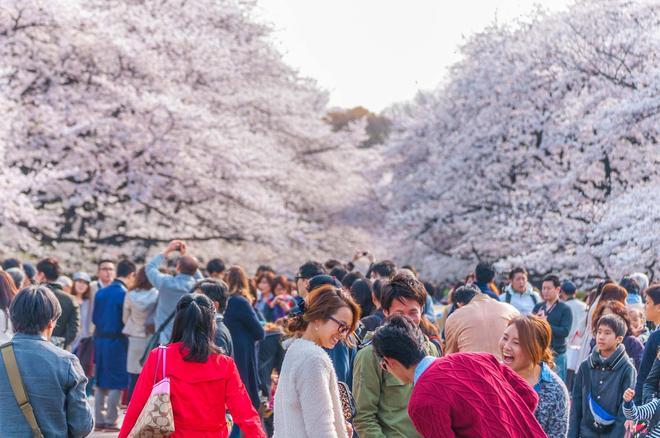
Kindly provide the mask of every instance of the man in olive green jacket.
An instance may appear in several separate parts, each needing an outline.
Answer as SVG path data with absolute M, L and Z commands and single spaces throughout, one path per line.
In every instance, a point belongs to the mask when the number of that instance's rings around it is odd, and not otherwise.
M 357 414 L 353 421 L 354 428 L 360 438 L 410 438 L 419 437 L 407 413 L 407 407 L 413 386 L 403 384 L 383 368 L 370 343 L 370 333 L 365 338 L 364 347 L 358 353 L 355 359 L 353 374 L 353 392 L 356 402 Z M 408 316 L 418 326 L 422 316 L 422 310 L 426 301 L 426 292 L 421 282 L 405 274 L 397 274 L 391 281 L 383 286 L 381 303 L 385 316 L 397 314 Z M 425 350 L 428 355 L 439 357 L 437 347 L 425 338 Z

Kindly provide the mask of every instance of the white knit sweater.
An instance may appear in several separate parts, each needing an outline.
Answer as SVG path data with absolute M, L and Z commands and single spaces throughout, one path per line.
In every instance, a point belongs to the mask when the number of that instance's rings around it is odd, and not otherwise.
M 274 401 L 274 438 L 346 438 L 347 434 L 345 427 L 335 371 L 328 355 L 322 348 L 310 341 L 303 339 L 296 339 L 287 350 L 282 366 Z

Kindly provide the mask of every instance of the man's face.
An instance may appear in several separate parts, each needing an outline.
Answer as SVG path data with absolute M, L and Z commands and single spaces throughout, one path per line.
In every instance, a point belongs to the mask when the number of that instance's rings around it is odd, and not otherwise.
M 548 302 L 555 302 L 558 298 L 560 290 L 560 287 L 555 287 L 553 281 L 544 281 L 542 284 L 542 291 L 541 289 L 543 299 Z
M 404 298 L 399 299 L 394 299 L 389 309 L 384 311 L 385 316 L 388 317 L 395 314 L 408 316 L 412 321 L 415 325 L 419 326 L 421 320 L 422 312 L 422 308 L 418 302 L 412 299 Z
M 306 279 L 301 277 L 297 277 L 296 283 L 296 287 L 299 295 L 304 298 L 307 296 L 308 292 L 309 279 Z
M 527 289 L 527 275 L 519 272 L 515 274 L 513 278 L 511 283 L 513 290 L 519 293 L 524 293 Z
M 102 283 L 107 284 L 113 281 L 115 277 L 115 267 L 114 263 L 110 262 L 103 262 L 98 266 L 97 277 Z

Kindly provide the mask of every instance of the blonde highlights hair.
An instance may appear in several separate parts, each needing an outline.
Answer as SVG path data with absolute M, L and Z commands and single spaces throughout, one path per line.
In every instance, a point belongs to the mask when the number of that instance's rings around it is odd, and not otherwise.
M 537 316 L 534 315 L 520 316 L 513 318 L 508 325 L 515 325 L 518 332 L 519 345 L 535 365 L 545 362 L 550 368 L 555 368 L 554 357 L 550 348 L 552 335 L 551 328 L 548 322 Z

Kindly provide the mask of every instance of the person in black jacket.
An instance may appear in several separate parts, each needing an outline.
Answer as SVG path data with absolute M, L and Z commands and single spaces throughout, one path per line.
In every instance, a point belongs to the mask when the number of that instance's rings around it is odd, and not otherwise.
M 566 360 L 567 340 L 572 324 L 572 313 L 570 307 L 559 300 L 559 295 L 561 288 L 561 283 L 559 279 L 556 275 L 548 275 L 543 279 L 542 286 L 542 293 L 544 301 L 536 305 L 533 310 L 533 313 L 547 321 L 551 327 L 552 333 L 551 348 L 555 355 L 554 361 L 556 366 L 555 371 L 565 383 L 566 379 Z
M 56 281 L 61 274 L 61 270 L 57 259 L 51 258 L 46 258 L 37 263 L 37 274 L 36 278 L 39 283 L 46 283 L 47 287 L 54 293 L 62 309 L 62 313 L 53 332 L 51 340 L 54 344 L 68 351 L 71 344 L 77 337 L 81 329 L 80 322 L 80 310 L 78 304 L 71 295 L 64 292 L 61 285 L 57 284 Z
M 227 303 L 228 287 L 225 281 L 213 279 L 204 279 L 195 284 L 191 293 L 200 293 L 205 295 L 213 302 L 216 312 L 216 330 L 214 342 L 228 356 L 233 357 L 233 344 L 231 335 L 228 329 L 224 323 L 224 313 Z

